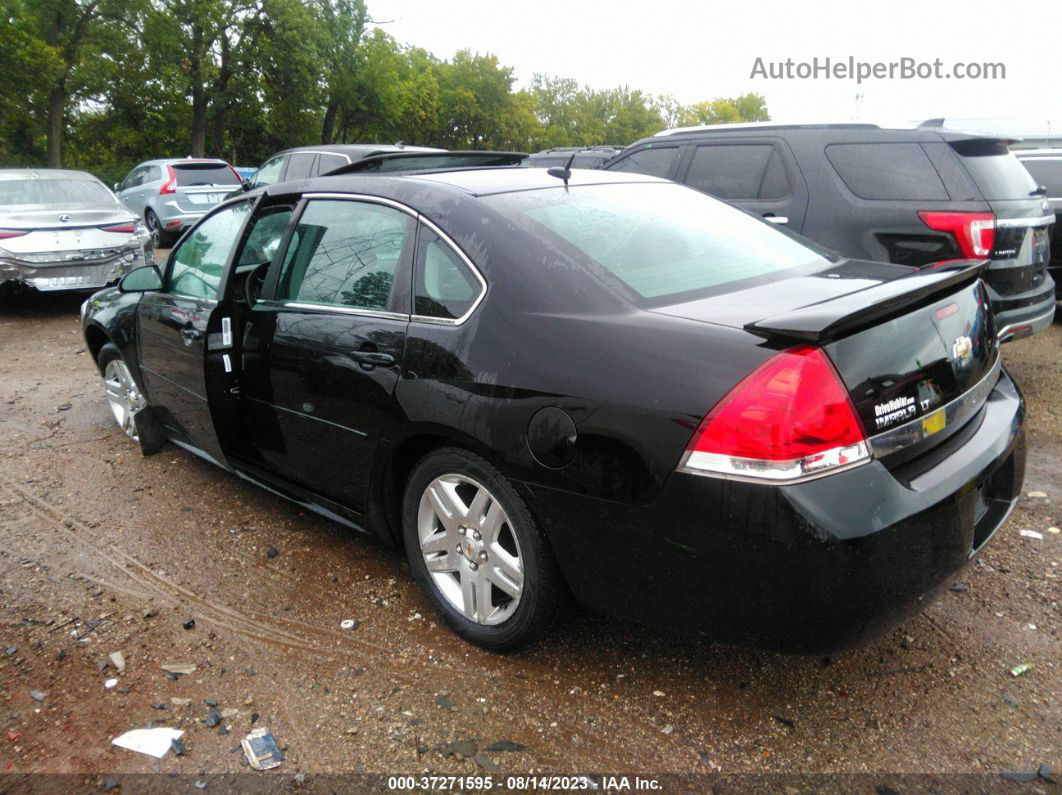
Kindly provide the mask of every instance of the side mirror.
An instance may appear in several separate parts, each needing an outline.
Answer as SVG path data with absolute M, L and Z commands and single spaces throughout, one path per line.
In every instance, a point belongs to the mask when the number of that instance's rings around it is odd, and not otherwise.
M 157 265 L 146 265 L 131 270 L 119 281 L 118 286 L 120 292 L 125 293 L 146 292 L 160 290 L 162 286 L 162 277 Z
M 114 183 L 113 184 L 113 188 L 115 192 L 119 192 L 121 188 L 121 184 L 117 182 L 116 182 Z
M 241 186 L 244 191 L 250 191 L 254 187 L 250 178 L 242 180 Z

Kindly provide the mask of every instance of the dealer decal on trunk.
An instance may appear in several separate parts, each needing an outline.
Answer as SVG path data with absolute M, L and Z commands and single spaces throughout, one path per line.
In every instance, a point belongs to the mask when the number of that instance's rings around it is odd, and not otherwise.
M 880 430 L 896 423 L 913 418 L 918 410 L 915 399 L 910 397 L 899 397 L 874 406 L 876 428 Z

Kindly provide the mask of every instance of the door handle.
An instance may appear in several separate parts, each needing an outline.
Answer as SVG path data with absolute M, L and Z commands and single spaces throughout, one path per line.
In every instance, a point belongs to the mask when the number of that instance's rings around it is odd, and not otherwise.
M 201 340 L 203 336 L 202 332 L 193 327 L 181 329 L 180 334 L 185 346 L 191 346 L 193 342 Z
M 777 224 L 787 224 L 789 220 L 787 216 L 779 216 L 769 213 L 763 215 L 763 218 L 769 222 Z
M 396 358 L 391 354 L 374 350 L 359 350 L 351 353 L 351 357 L 361 365 L 363 369 L 370 370 L 377 366 L 382 366 L 387 367 L 396 364 Z

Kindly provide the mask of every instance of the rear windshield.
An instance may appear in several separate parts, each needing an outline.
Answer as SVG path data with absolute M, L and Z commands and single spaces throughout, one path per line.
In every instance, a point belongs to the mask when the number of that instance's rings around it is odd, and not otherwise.
M 115 205 L 116 201 L 111 193 L 100 182 L 84 180 L 36 179 L 19 180 L 0 180 L 0 205 L 26 205 L 91 204 Z
M 189 187 L 197 185 L 239 185 L 241 180 L 229 165 L 222 163 L 182 163 L 172 165 L 177 178 L 177 185 L 183 187 Z
M 1036 191 L 1037 185 L 1021 162 L 1001 143 L 986 145 L 979 141 L 960 141 L 951 143 L 953 149 L 958 153 L 963 164 L 973 178 L 986 200 L 1004 200 L 1027 199 Z
M 578 258 L 587 258 L 612 278 L 620 282 L 637 305 L 652 306 L 691 300 L 706 294 L 742 289 L 752 280 L 815 264 L 827 265 L 827 260 L 819 252 L 770 225 L 724 203 L 684 186 L 660 183 L 594 185 L 520 192 L 484 197 L 485 201 L 499 205 L 534 235 L 550 239 Z

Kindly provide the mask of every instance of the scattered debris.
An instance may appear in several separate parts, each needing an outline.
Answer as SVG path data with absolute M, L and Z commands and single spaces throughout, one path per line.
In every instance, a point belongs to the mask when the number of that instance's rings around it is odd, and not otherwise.
M 1011 668 L 1010 672 L 1012 676 L 1017 677 L 1022 675 L 1033 669 L 1035 666 L 1030 663 L 1022 663 Z
M 661 728 L 660 732 L 665 735 L 669 735 L 673 733 L 674 729 L 674 725 L 668 724 Z
M 222 715 L 217 710 L 212 708 L 208 712 L 204 722 L 208 728 L 213 728 L 223 721 Z
M 105 792 L 111 791 L 117 787 L 118 783 L 117 779 L 113 776 L 107 776 L 103 781 L 100 786 L 101 790 Z
M 38 702 L 43 702 L 46 700 L 47 696 L 43 691 L 35 689 L 29 691 L 30 698 Z
M 108 662 L 120 673 L 124 673 L 126 665 L 124 655 L 121 651 L 112 652 L 108 657 Z
M 13 743 L 17 741 L 20 736 L 18 733 L 11 731 L 6 731 L 6 737 L 9 742 Z
M 112 740 L 113 745 L 146 754 L 160 759 L 170 750 L 172 741 L 179 738 L 184 734 L 183 730 L 166 727 L 157 727 L 148 729 L 137 729 L 129 731 Z
M 486 755 L 483 751 L 474 755 L 474 761 L 485 770 L 492 773 L 500 771 L 500 766 Z
M 73 406 L 69 403 L 63 403 L 56 406 L 56 412 L 62 412 L 70 410 Z
M 204 703 L 209 707 L 216 708 L 218 704 L 217 700 L 212 698 L 204 699 Z
M 253 712 L 250 717 L 250 722 L 252 725 L 258 721 L 261 715 L 257 712 Z
M 265 555 L 269 559 L 273 559 L 279 555 L 279 550 L 275 547 L 271 546 L 266 549 Z
M 665 692 L 660 690 L 654 690 L 652 693 L 653 696 L 658 697 L 663 697 L 665 696 Z
M 144 619 L 149 619 L 157 616 L 158 614 L 157 609 L 151 608 L 144 611 L 142 615 Z
M 18 648 L 14 646 L 6 647 L 4 651 L 5 655 L 12 656 L 18 652 Z
M 788 728 L 792 728 L 795 726 L 795 722 L 793 719 L 778 715 L 771 715 L 775 720 Z
M 179 738 L 172 738 L 170 744 L 170 745 L 176 756 L 182 756 L 187 754 L 187 748 Z
M 447 757 L 459 757 L 470 758 L 475 756 L 477 751 L 477 743 L 471 739 L 466 740 L 457 740 L 438 746 L 437 751 Z
M 1033 498 L 1046 498 L 1047 494 L 1042 491 L 1029 491 L 1027 494 L 1028 497 Z
M 488 752 L 521 752 L 527 750 L 528 747 L 520 743 L 507 740 L 501 740 L 493 743 L 485 749 Z
M 1043 540 L 1043 534 L 1033 530 L 1029 529 L 1022 529 L 1019 534 L 1023 537 L 1032 538 L 1038 540 Z
M 1056 534 L 1062 533 L 1062 529 L 1055 526 L 1051 526 L 1047 528 L 1047 532 L 1051 534 Z
M 342 630 L 352 630 L 358 628 L 361 622 L 357 620 L 351 619 L 346 619 L 340 622 L 340 626 Z
M 116 678 L 109 678 L 104 683 L 104 687 L 107 689 L 111 689 L 117 686 L 119 680 Z
M 1008 692 L 1004 691 L 1002 694 L 1002 700 L 1006 703 L 1011 706 L 1018 706 L 1019 704 L 1018 700 L 1012 695 Z
M 195 672 L 196 668 L 196 664 L 174 663 L 162 664 L 161 669 L 169 673 L 178 674 L 190 674 Z
M 239 716 L 239 710 L 235 708 L 227 708 L 220 711 L 222 718 L 226 719 Z
M 456 704 L 452 700 L 447 692 L 443 692 L 436 696 L 435 700 L 437 705 L 445 709 L 451 710 L 456 708 Z
M 196 625 L 195 619 L 193 618 L 184 622 L 182 625 L 185 630 L 189 630 L 193 629 Z
M 949 590 L 955 592 L 965 592 L 968 590 L 968 586 L 964 583 L 958 582 L 950 586 Z
M 171 697 L 170 701 L 174 706 L 181 707 L 189 706 L 191 703 L 191 699 L 189 698 Z
M 345 734 L 350 735 L 356 735 L 359 731 L 359 727 L 353 726 L 345 729 Z
M 241 745 L 250 766 L 256 770 L 268 770 L 279 766 L 283 760 L 283 755 L 275 739 L 267 727 L 261 727 L 252 731 L 242 740 Z
M 150 705 L 153 709 L 162 711 L 163 710 L 169 710 L 171 707 L 163 703 L 153 703 Z

